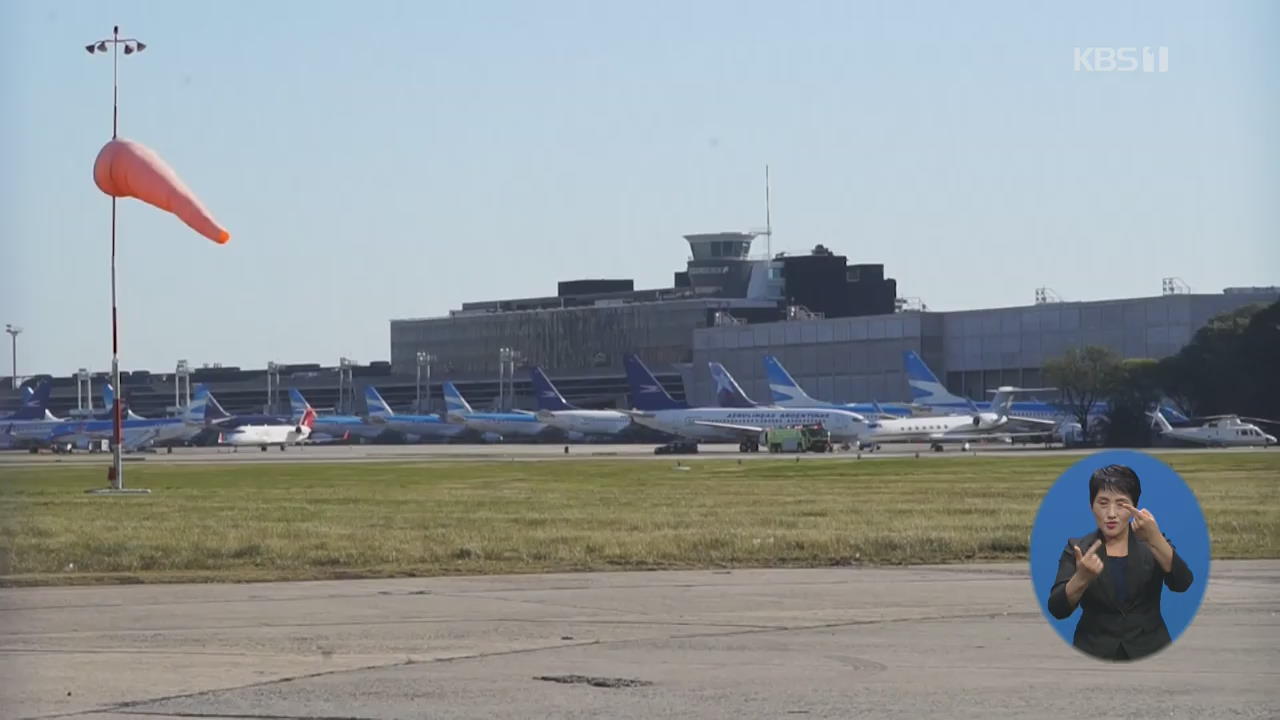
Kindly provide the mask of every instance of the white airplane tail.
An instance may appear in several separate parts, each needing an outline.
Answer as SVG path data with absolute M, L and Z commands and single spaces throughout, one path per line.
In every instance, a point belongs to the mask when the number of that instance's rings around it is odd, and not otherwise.
M 1152 424 L 1157 427 L 1162 435 L 1171 432 L 1173 429 L 1169 422 L 1158 409 L 1154 412 L 1150 412 L 1146 413 L 1152 418 Z

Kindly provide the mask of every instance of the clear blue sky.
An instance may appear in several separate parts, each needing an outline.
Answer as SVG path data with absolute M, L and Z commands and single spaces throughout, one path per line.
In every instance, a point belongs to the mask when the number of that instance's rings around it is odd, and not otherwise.
M 632 276 L 640 287 L 667 286 L 688 255 L 681 234 L 763 226 L 762 167 L 773 167 L 775 250 L 802 251 L 821 241 L 859 262 L 884 262 L 904 294 L 941 310 L 1024 304 L 1044 285 L 1072 300 L 1159 294 L 1161 277 L 1181 276 L 1197 291 L 1280 282 L 1280 4 L 1273 2 L 556 2 L 3 2 L 0 222 L 0 321 L 21 324 L 19 373 L 106 369 L 109 359 L 109 201 L 91 182 L 91 163 L 110 131 L 110 59 L 82 50 L 116 25 L 150 45 L 144 54 L 121 58 L 121 134 L 155 147 L 233 233 L 231 244 L 218 248 L 168 215 L 128 199 L 121 204 L 121 309 L 125 368 L 170 369 L 177 358 L 258 367 L 273 359 L 286 362 L 387 359 L 390 318 L 440 315 L 466 301 L 554 293 L 557 279 Z M 1084 73 L 1072 68 L 1075 46 L 1168 46 L 1168 73 Z

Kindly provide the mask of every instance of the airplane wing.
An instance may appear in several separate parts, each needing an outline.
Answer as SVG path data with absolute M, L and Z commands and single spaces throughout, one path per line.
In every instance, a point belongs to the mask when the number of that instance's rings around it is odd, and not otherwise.
M 739 424 L 710 421 L 694 421 L 693 424 L 701 426 L 708 427 L 734 432 L 747 437 L 757 437 L 767 429 L 763 427 Z
M 1060 423 L 1056 421 L 1044 419 L 1019 416 L 1007 416 L 1007 423 L 1014 423 L 1035 428 L 1042 427 L 1048 431 L 1056 428 Z

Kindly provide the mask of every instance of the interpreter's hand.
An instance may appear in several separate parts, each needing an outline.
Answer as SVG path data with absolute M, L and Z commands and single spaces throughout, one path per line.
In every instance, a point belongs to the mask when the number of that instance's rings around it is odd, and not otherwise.
M 1135 533 L 1138 538 L 1150 544 L 1154 543 L 1162 536 L 1155 518 L 1149 510 L 1129 506 L 1131 513 L 1131 531 Z
M 1103 560 L 1096 554 L 1102 543 L 1101 539 L 1094 542 L 1083 554 L 1078 545 L 1073 546 L 1076 563 L 1076 575 L 1087 583 L 1091 583 L 1103 570 Z

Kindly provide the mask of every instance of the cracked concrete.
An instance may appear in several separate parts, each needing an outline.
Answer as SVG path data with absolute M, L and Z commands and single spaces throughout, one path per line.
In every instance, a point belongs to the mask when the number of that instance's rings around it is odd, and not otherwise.
M 1280 561 L 1218 561 L 1199 617 L 1174 647 L 1149 660 L 1122 667 L 1100 663 L 1067 648 L 1042 619 L 1023 564 L 887 568 L 616 573 L 251 584 L 17 589 L 0 592 L 0 717 L 112 719 L 172 717 L 253 718 L 556 717 L 973 717 L 1277 717 L 1280 713 Z M 635 680 L 638 687 L 609 687 L 539 680 L 546 676 Z

